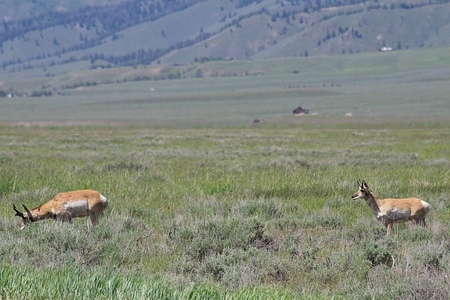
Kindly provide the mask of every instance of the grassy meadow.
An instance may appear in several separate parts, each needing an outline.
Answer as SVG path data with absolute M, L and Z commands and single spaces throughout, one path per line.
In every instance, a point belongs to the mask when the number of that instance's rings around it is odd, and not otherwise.
M 445 299 L 450 293 L 450 173 L 450 55 L 448 49 L 425 50 L 272 61 L 218 62 L 180 66 L 160 66 L 68 72 L 53 67 L 46 70 L 56 76 L 42 77 L 33 69 L 21 74 L 0 74 L 0 89 L 25 92 L 41 89 L 54 91 L 51 97 L 0 97 L 0 299 L 329 299 Z M 75 219 L 73 224 L 64 224 L 50 220 L 34 223 L 21 232 L 11 205 L 34 207 L 53 198 L 58 192 L 90 188 L 98 190 L 109 199 L 109 207 L 100 217 L 99 225 L 93 229 L 88 219 Z M 358 179 L 366 180 L 373 191 L 382 198 L 419 197 L 431 205 L 426 229 L 408 223 L 395 226 L 389 238 L 364 201 L 351 201 Z M 181 77 L 173 80 L 145 77 L 160 72 L 180 72 Z M 300 105 L 311 110 L 311 116 L 292 117 L 292 110 Z M 251 125 L 254 119 L 263 119 L 263 123 Z
M 300 299 L 317 298 L 444 299 L 450 292 L 450 239 L 448 230 L 450 223 L 449 181 L 450 159 L 448 126 L 442 124 L 372 125 L 333 125 L 273 126 L 211 129 L 159 129 L 144 127 L 63 126 L 59 127 L 1 127 L 0 160 L 1 229 L 0 252 L 0 298 L 60 299 L 64 298 L 127 299 Z M 58 192 L 86 188 L 98 189 L 109 199 L 110 207 L 101 215 L 99 227 L 92 228 L 88 219 L 76 219 L 73 225 L 46 220 L 19 231 L 19 218 L 13 216 L 12 203 L 34 207 L 54 197 Z M 351 201 L 358 178 L 363 178 L 380 197 L 419 197 L 431 204 L 427 229 L 409 224 L 395 225 L 391 237 L 385 237 L 385 228 L 375 219 L 364 201 Z

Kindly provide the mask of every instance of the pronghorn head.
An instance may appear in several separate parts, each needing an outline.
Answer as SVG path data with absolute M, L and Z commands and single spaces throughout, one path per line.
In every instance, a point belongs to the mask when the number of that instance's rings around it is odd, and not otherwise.
M 21 230 L 22 230 L 30 223 L 35 221 L 31 213 L 27 207 L 23 204 L 22 205 L 24 208 L 26 212 L 27 213 L 23 213 L 19 211 L 18 211 L 14 204 L 13 205 L 13 209 L 16 213 L 15 216 L 18 216 L 22 218 L 20 226 Z
M 363 199 L 370 191 L 368 186 L 366 182 L 358 180 L 357 182 L 358 186 L 358 190 L 352 197 L 353 200 Z

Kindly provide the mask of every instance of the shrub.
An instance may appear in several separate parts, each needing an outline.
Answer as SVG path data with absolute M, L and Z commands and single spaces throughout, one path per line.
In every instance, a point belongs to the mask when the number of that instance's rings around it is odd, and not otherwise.
M 371 262 L 372 266 L 375 267 L 380 265 L 384 265 L 388 267 L 392 267 L 393 263 L 393 257 L 391 252 L 386 245 L 379 243 L 369 243 L 369 244 L 365 246 L 364 253 L 367 260 Z
M 220 254 L 212 255 L 205 259 L 204 263 L 200 265 L 198 274 L 205 280 L 212 279 L 223 284 L 228 287 L 235 289 L 240 287 L 260 285 L 272 282 L 286 282 L 290 277 L 296 267 L 291 261 L 281 259 L 273 255 L 268 251 L 262 251 L 255 248 L 250 248 L 246 250 L 240 249 L 233 249 L 227 248 Z
M 264 234 L 263 224 L 256 218 L 247 219 L 243 219 L 236 217 L 226 218 L 218 216 L 208 220 L 198 222 L 188 226 L 184 226 L 177 230 L 175 237 L 179 245 L 184 247 L 187 254 L 193 259 L 202 262 L 207 256 L 221 254 L 225 248 L 238 249 L 246 250 L 257 245 L 266 244 L 270 243 L 272 238 Z

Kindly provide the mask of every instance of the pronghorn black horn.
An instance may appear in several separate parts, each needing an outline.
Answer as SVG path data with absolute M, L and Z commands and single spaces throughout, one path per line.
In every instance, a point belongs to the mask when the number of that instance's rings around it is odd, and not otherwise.
M 32 215 L 28 208 L 23 204 L 22 205 L 27 213 L 28 217 L 30 220 L 31 221 L 33 222 L 34 220 Z
M 15 216 L 18 216 L 22 218 L 25 218 L 23 213 L 17 210 L 17 209 L 13 203 L 13 209 L 16 213 Z

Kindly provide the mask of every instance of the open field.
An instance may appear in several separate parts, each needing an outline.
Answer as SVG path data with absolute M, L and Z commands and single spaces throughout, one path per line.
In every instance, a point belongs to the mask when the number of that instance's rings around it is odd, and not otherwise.
M 293 299 L 316 298 L 443 299 L 450 294 L 450 201 L 450 137 L 448 123 L 379 124 L 295 125 L 228 128 L 155 129 L 147 127 L 55 126 L 40 127 L 0 126 L 0 287 L 0 298 L 66 299 L 73 298 L 112 299 Z M 23 203 L 33 207 L 54 197 L 58 192 L 86 188 L 97 189 L 108 197 L 110 206 L 101 217 L 99 226 L 92 229 L 87 219 L 76 219 L 73 225 L 57 223 L 51 220 L 39 222 L 20 232 L 11 205 Z M 379 197 L 419 197 L 431 204 L 427 229 L 409 224 L 394 225 L 392 237 L 385 237 L 385 228 L 375 219 L 364 201 L 352 201 L 351 196 L 356 190 L 356 179 L 365 179 Z
M 448 121 L 450 117 L 450 52 L 448 48 L 386 53 L 376 53 L 329 57 L 294 58 L 281 60 L 214 62 L 181 66 L 156 66 L 132 68 L 88 70 L 81 72 L 72 72 L 59 66 L 46 70 L 56 76 L 48 78 L 34 70 L 12 73 L 0 73 L 0 90 L 13 90 L 19 93 L 52 92 L 51 97 L 0 97 L 0 124 L 60 124 L 145 125 L 157 127 L 214 127 L 245 126 L 251 124 L 254 119 L 263 119 L 266 123 L 277 124 L 318 123 L 399 123 Z M 307 107 L 314 115 L 307 118 L 294 118 L 291 111 L 299 106 Z M 180 79 L 166 79 L 171 76 Z M 353 117 L 344 117 L 347 113 Z M 204 77 L 195 78 L 199 74 Z

